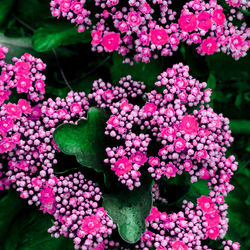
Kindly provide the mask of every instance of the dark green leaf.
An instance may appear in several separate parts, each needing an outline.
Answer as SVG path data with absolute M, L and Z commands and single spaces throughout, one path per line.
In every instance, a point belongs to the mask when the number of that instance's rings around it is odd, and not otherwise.
M 57 250 L 62 249 L 66 250 L 73 249 L 73 244 L 72 239 L 61 237 L 58 239 L 52 238 L 48 232 L 47 233 L 48 228 L 52 226 L 51 217 L 47 214 L 42 214 L 42 212 L 34 209 L 34 207 L 30 210 L 24 210 L 21 212 L 13 223 L 11 229 L 9 230 L 7 238 L 6 238 L 4 250 L 32 250 L 30 249 L 39 250 Z
M 11 62 L 11 58 L 15 56 L 15 57 L 19 57 L 25 53 L 30 53 L 34 52 L 32 48 L 32 43 L 30 38 L 28 37 L 8 37 L 1 33 L 0 34 L 0 43 L 3 47 L 4 46 L 8 47 L 9 51 L 6 57 L 6 61 L 9 63 Z
M 9 16 L 12 8 L 15 1 L 16 0 L 1 0 L 0 7 L 0 26 L 2 26 L 5 22 Z
M 49 22 L 51 23 L 46 23 L 41 27 L 36 30 L 33 36 L 32 41 L 34 49 L 39 52 L 42 52 L 51 50 L 63 45 L 75 44 L 76 43 L 81 42 L 85 43 L 90 41 L 90 33 L 87 31 L 82 33 L 78 33 L 77 29 L 73 24 L 66 22 L 67 23 L 61 22 Z
M 18 193 L 13 190 L 9 190 L 7 195 L 3 197 L 0 201 L 0 246 L 3 241 L 8 233 L 8 229 L 13 219 L 20 210 L 24 207 L 25 201 L 18 197 Z
M 145 219 L 149 214 L 151 210 L 152 206 L 152 192 L 151 194 L 152 186 L 152 180 L 148 177 L 143 179 L 143 183 L 141 187 L 136 188 L 132 191 L 121 192 L 117 192 L 110 194 L 103 194 L 103 206 L 108 212 L 108 214 L 112 219 L 118 226 L 119 233 L 123 240 L 130 243 L 134 243 L 138 241 L 146 229 L 146 223 Z
M 149 91 L 155 88 L 154 84 L 157 80 L 157 76 L 162 72 L 162 69 L 160 63 L 156 60 L 152 60 L 150 63 L 146 64 L 141 62 L 137 63 L 135 62 L 133 66 L 128 65 L 121 62 L 125 59 L 119 55 L 115 54 L 113 56 L 113 65 L 110 69 L 111 76 L 113 81 L 113 84 L 117 84 L 121 77 L 123 77 L 127 75 L 131 75 L 133 80 L 141 81 L 145 83 Z
M 60 125 L 54 132 L 54 138 L 55 142 L 63 153 L 76 156 L 78 162 L 84 166 L 92 168 L 98 172 L 104 172 L 104 165 L 103 161 L 105 154 L 105 137 L 104 131 L 106 123 L 107 116 L 104 109 L 94 108 L 93 107 L 89 109 L 87 120 L 80 119 L 77 125 L 71 124 L 69 123 Z

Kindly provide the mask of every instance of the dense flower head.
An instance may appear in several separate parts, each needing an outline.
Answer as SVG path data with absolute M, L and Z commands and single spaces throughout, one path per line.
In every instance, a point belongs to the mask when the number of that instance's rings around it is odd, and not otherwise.
M 101 79 L 94 81 L 92 90 L 88 96 L 83 92 L 70 91 L 65 98 L 44 99 L 45 77 L 39 72 L 45 69 L 45 63 L 26 53 L 21 59 L 14 59 L 15 65 L 2 64 L 0 81 L 3 101 L 0 105 L 0 152 L 1 156 L 0 171 L 0 190 L 8 189 L 12 185 L 29 204 L 38 206 L 44 213 L 48 213 L 52 216 L 54 224 L 48 231 L 52 236 L 57 238 L 61 235 L 72 238 L 76 249 L 125 249 L 119 243 L 112 239 L 112 233 L 117 227 L 102 206 L 102 192 L 99 186 L 79 172 L 61 175 L 55 172 L 54 168 L 58 163 L 57 156 L 62 153 L 52 138 L 56 127 L 64 123 L 76 124 L 79 119 L 86 119 L 88 110 L 92 106 L 104 108 L 109 116 L 106 123 L 105 135 L 112 138 L 114 145 L 106 147 L 105 167 L 125 186 L 130 190 L 137 189 L 143 182 L 147 171 L 156 182 L 152 188 L 154 204 L 146 220 L 146 230 L 139 241 L 133 247 L 146 250 L 153 246 L 157 249 L 209 249 L 207 245 L 202 246 L 204 240 L 208 238 L 212 240 L 224 238 L 228 228 L 227 207 L 224 198 L 234 187 L 230 184 L 230 180 L 237 168 L 237 163 L 234 156 L 226 156 L 227 148 L 233 140 L 229 126 L 229 120 L 216 112 L 207 104 L 210 100 L 211 91 L 204 82 L 200 82 L 189 75 L 189 68 L 181 63 L 174 65 L 159 75 L 155 84 L 155 89 L 147 93 L 145 83 L 132 80 L 131 76 L 122 77 L 116 86 L 106 83 Z M 161 196 L 158 180 L 163 178 L 168 180 L 184 173 L 188 172 L 192 183 L 202 179 L 207 180 L 209 191 L 208 196 L 201 195 L 196 202 L 183 201 L 182 211 L 174 213 L 159 210 L 156 205 L 159 202 L 166 204 L 167 200 Z M 15 103 L 9 102 L 12 88 L 20 88 L 16 93 L 22 97 Z M 226 249 L 239 249 L 238 242 L 222 241 Z M 18 87 L 17 82 L 22 78 L 31 80 L 32 87 L 26 89 L 25 84 Z M 63 1 L 62 12 L 67 10 L 69 1 Z M 132 28 L 138 22 L 136 13 L 135 18 L 131 16 Z M 116 1 L 107 1 L 109 6 L 116 6 Z M 147 5 L 142 8 L 143 13 L 151 10 Z M 2 48 L 2 59 L 7 52 L 7 48 Z
M 118 51 L 119 54 L 125 57 L 124 62 L 133 64 L 134 61 L 141 61 L 147 63 L 152 59 L 156 59 L 160 56 L 172 56 L 175 51 L 178 50 L 180 42 L 184 42 L 189 45 L 194 44 L 197 46 L 197 52 L 202 55 L 206 54 L 210 55 L 216 52 L 221 52 L 232 55 L 236 59 L 245 56 L 249 48 L 249 29 L 246 22 L 241 22 L 241 27 L 234 26 L 232 20 L 237 19 L 243 20 L 243 11 L 249 8 L 249 1 L 243 0 L 226 0 L 231 9 L 226 13 L 221 5 L 215 0 L 210 0 L 208 3 L 203 0 L 189 1 L 182 6 L 180 14 L 171 8 L 172 1 L 168 0 L 146 0 L 120 1 L 94 0 L 92 5 L 84 0 L 69 0 L 59 1 L 53 0 L 50 2 L 52 15 L 57 18 L 62 16 L 78 26 L 78 31 L 82 32 L 86 29 L 91 28 L 92 43 L 92 50 L 101 53 L 104 51 L 109 52 Z M 234 35 L 239 36 L 237 40 L 233 39 Z M 90 11 L 95 4 L 94 11 Z M 95 20 L 94 25 L 91 20 Z M 237 44 L 237 46 L 232 46 L 232 44 Z

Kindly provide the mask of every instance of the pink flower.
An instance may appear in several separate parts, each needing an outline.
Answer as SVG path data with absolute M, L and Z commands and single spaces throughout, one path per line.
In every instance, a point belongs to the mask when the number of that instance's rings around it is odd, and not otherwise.
M 223 12 L 223 9 L 215 9 L 212 15 L 212 20 L 218 25 L 223 25 L 225 20 L 225 16 Z
M 42 185 L 42 181 L 37 177 L 36 177 L 32 179 L 32 185 L 35 187 L 40 187 Z
M 175 112 L 173 108 L 169 108 L 164 111 L 166 112 L 164 112 L 167 117 L 170 118 L 175 116 Z
M 231 35 L 229 42 L 231 50 L 235 51 L 242 48 L 245 44 L 245 38 L 243 36 L 239 35 L 233 35 L 232 37 Z
M 186 171 L 190 171 L 193 165 L 191 160 L 185 160 L 184 163 L 184 167 Z
M 62 0 L 60 3 L 60 9 L 61 11 L 66 13 L 69 12 L 69 11 L 71 7 L 71 0 Z
M 114 127 L 118 127 L 120 123 L 119 119 L 116 117 L 118 116 L 112 115 L 107 122 L 107 124 L 109 124 L 113 126 Z
M 42 113 L 40 108 L 38 107 L 40 106 L 34 106 L 31 110 L 30 119 L 35 120 L 39 120 Z
M 211 227 L 207 228 L 206 234 L 210 239 L 215 240 L 219 235 L 219 227 L 217 226 L 213 227 Z
M 201 179 L 205 179 L 206 180 L 210 178 L 210 175 L 208 171 L 204 166 L 199 172 L 199 176 Z
M 198 128 L 199 130 L 198 125 L 198 123 L 194 116 L 190 115 L 185 115 L 187 116 L 184 116 L 179 126 L 179 130 L 184 132 L 186 134 L 193 135 L 197 134 Z
M 150 37 L 152 44 L 157 45 L 155 46 L 162 45 L 163 45 L 167 43 L 169 39 L 168 34 L 166 30 L 162 28 L 158 28 L 160 29 L 155 29 L 150 31 Z
M 173 127 L 168 127 L 166 128 L 161 128 L 160 131 L 161 132 L 160 135 L 161 137 L 166 138 L 170 136 L 172 136 L 173 139 L 176 138 L 176 129 Z
M 197 25 L 197 19 L 195 15 L 191 13 L 189 14 L 182 14 L 179 19 L 178 22 L 180 26 L 180 27 L 183 31 L 190 32 L 194 31 L 196 29 Z
M 143 235 L 142 234 L 141 240 L 145 242 L 153 240 L 152 239 L 153 233 L 150 231 L 146 230 Z
M 160 159 L 158 157 L 154 157 L 153 156 L 149 157 L 148 164 L 149 162 L 149 165 L 153 166 L 152 167 L 156 166 L 160 166 Z
M 19 106 L 15 104 L 9 103 L 7 104 L 5 104 L 4 107 L 6 111 L 7 114 L 10 118 L 17 119 L 21 117 L 22 112 Z
M 5 153 L 14 149 L 16 145 L 11 138 L 6 137 L 4 138 L 0 141 L 0 154 L 1 154 Z
M 73 103 L 72 105 L 71 103 L 70 110 L 71 112 L 75 114 L 79 114 L 82 110 L 81 104 L 77 103 Z
M 64 119 L 66 116 L 67 114 L 68 116 L 68 113 L 66 109 L 64 108 L 60 109 L 59 109 L 55 112 L 58 114 L 58 118 L 60 119 Z
M 36 91 L 38 91 L 42 93 L 45 93 L 45 85 L 44 81 L 41 80 L 37 80 L 35 83 L 35 87 Z
M 73 12 L 77 14 L 81 12 L 83 5 L 83 3 L 82 2 L 74 1 L 73 3 L 72 1 L 71 9 Z
M 92 40 L 91 44 L 94 45 L 96 45 L 100 43 L 102 39 L 102 32 L 98 30 L 92 30 L 91 32 Z
M 125 100 L 121 105 L 120 107 L 122 108 L 120 109 L 126 112 L 128 112 L 132 110 L 133 106 L 133 105 L 128 103 L 128 100 Z
M 139 26 L 141 23 L 141 19 L 140 12 L 132 11 L 128 13 L 127 20 L 130 26 L 133 27 Z
M 198 205 L 201 209 L 202 211 L 206 213 L 214 211 L 215 203 L 213 203 L 211 198 L 209 197 L 207 197 L 203 195 L 201 197 L 197 199 Z
M 26 93 L 28 92 L 30 87 L 32 86 L 32 82 L 31 79 L 22 77 L 20 78 L 19 78 L 16 85 L 17 89 L 17 92 L 20 93 Z
M 198 27 L 203 30 L 207 31 L 211 28 L 212 24 L 211 17 L 210 13 L 209 13 L 205 11 L 201 11 L 198 16 Z
M 139 151 L 135 152 L 137 153 L 131 155 L 130 158 L 130 159 L 132 162 L 141 166 L 141 165 L 145 165 L 143 164 L 147 161 L 147 157 L 146 154 L 143 153 Z
M 184 150 L 186 146 L 186 143 L 184 139 L 180 138 L 176 139 L 178 140 L 175 140 L 174 144 L 174 148 L 176 152 L 180 152 Z
M 129 30 L 129 24 L 128 26 L 127 22 L 123 21 L 120 21 L 118 24 L 118 29 L 119 29 L 121 33 L 125 33 L 126 32 Z
M 0 132 L 2 129 L 5 133 L 6 132 L 12 129 L 14 125 L 14 123 L 12 119 L 8 118 L 4 119 L 6 120 L 1 120 L 0 123 Z
M 174 241 L 176 242 L 172 243 L 172 250 L 187 250 L 188 248 L 183 242 L 179 241 Z
M 223 196 L 221 195 L 217 195 L 216 198 L 216 202 L 219 204 L 223 204 L 225 201 Z
M 118 160 L 117 161 L 115 164 L 114 168 L 112 170 L 116 172 L 114 173 L 118 176 L 125 174 L 131 171 L 132 167 L 132 163 L 127 157 L 123 157 Z
M 211 133 L 209 131 L 205 129 L 202 129 L 198 131 L 198 135 L 201 137 L 206 137 Z
M 27 103 L 28 102 L 24 99 L 19 99 L 18 104 L 18 106 L 24 114 L 30 114 L 31 112 L 31 105 Z
M 145 1 L 142 5 L 142 6 L 139 7 L 139 9 L 143 14 L 147 14 L 151 12 L 151 8 L 149 4 Z
M 103 36 L 102 45 L 106 51 L 111 52 L 115 50 L 119 50 L 118 49 L 120 42 L 120 34 L 118 33 L 113 32 L 109 32 L 108 34 Z
M 208 224 L 210 227 L 217 226 L 219 224 L 220 220 L 220 216 L 218 211 L 216 210 L 213 211 L 209 213 L 207 213 L 204 215 Z
M 203 150 L 197 151 L 195 153 L 194 158 L 195 158 L 199 161 L 201 161 L 201 159 L 206 159 L 208 155 L 206 150 L 204 148 Z
M 213 37 L 209 37 L 204 40 L 203 41 L 201 45 L 202 52 L 205 54 L 211 55 L 215 53 L 218 47 L 216 40 L 217 39 Z
M 55 201 L 54 196 L 53 188 L 45 186 L 44 186 L 40 192 L 40 201 L 42 205 L 48 205 L 54 202 Z
M 83 221 L 82 219 L 82 223 L 81 227 L 83 231 L 87 234 L 97 233 L 96 232 L 100 229 L 102 225 L 100 221 L 100 218 L 97 216 L 92 214 L 92 215 L 84 217 Z
M 157 106 L 153 103 L 146 102 L 146 104 L 144 106 L 144 113 L 148 113 L 152 114 L 157 110 Z
M 0 76 L 0 80 L 4 82 L 8 82 L 9 81 L 11 77 L 7 72 L 3 71 L 2 71 Z
M 233 7 L 239 7 L 241 3 L 241 0 L 227 0 L 227 3 Z
M 176 88 L 181 89 L 186 89 L 187 85 L 188 87 L 188 82 L 185 78 L 181 77 L 177 77 L 174 84 Z
M 179 170 L 172 164 L 167 164 L 166 167 L 166 171 L 165 169 L 164 174 L 167 178 L 174 177 L 176 176 L 176 172 Z
M 158 218 L 160 217 L 161 213 L 162 212 L 158 211 L 158 208 L 153 206 L 149 215 L 146 219 L 147 222 L 153 221 Z
M 14 71 L 15 71 L 17 76 L 20 76 L 27 77 L 30 73 L 31 66 L 30 63 L 27 63 L 22 61 L 20 62 L 16 62 L 15 66 L 14 67 Z

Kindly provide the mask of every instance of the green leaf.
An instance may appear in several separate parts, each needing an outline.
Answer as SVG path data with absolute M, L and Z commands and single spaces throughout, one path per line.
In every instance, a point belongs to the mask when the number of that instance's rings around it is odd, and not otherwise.
M 30 38 L 28 37 L 8 37 L 1 33 L 0 34 L 0 44 L 9 48 L 9 51 L 7 55 L 6 56 L 6 61 L 9 63 L 13 62 L 11 61 L 12 57 L 19 57 L 23 55 L 25 53 L 33 53 L 34 51 L 32 48 L 32 43 Z
M 0 9 L 0 26 L 2 26 L 5 22 L 9 16 L 15 0 L 1 0 Z
M 9 228 L 11 223 L 13 219 L 20 210 L 24 207 L 25 201 L 18 197 L 18 193 L 13 190 L 9 190 L 7 195 L 3 197 L 0 201 L 0 243 L 4 240 L 8 232 L 8 228 Z
M 96 108 L 91 107 L 88 113 L 87 120 L 80 119 L 76 125 L 68 123 L 67 124 L 63 124 L 56 128 L 54 134 L 54 138 L 55 142 L 63 153 L 76 156 L 77 161 L 84 166 L 91 168 L 98 172 L 104 172 L 104 165 L 103 160 L 105 156 L 105 139 L 106 137 L 104 133 L 107 118 L 107 114 L 105 113 L 104 109 Z
M 249 239 L 250 235 L 250 230 L 249 226 L 250 222 L 249 215 L 249 206 L 247 206 L 245 202 L 248 196 L 248 193 L 241 186 L 245 184 L 242 181 L 241 175 L 236 174 L 232 182 L 232 183 L 235 187 L 235 189 L 231 192 L 229 194 L 225 199 L 227 204 L 228 204 L 228 208 L 229 228 L 226 237 L 241 244 L 241 249 L 246 250 L 244 249 L 249 249 L 250 245 L 246 240 Z M 249 185 L 249 181 L 245 183 Z
M 147 64 L 140 62 L 136 63 L 136 61 L 132 67 L 128 64 L 124 64 L 123 62 L 124 58 L 121 56 L 117 54 L 113 54 L 113 66 L 110 67 L 110 71 L 113 83 L 116 84 L 119 82 L 120 78 L 125 76 L 127 75 L 131 75 L 133 80 L 140 81 L 144 82 L 148 89 L 149 90 L 155 89 L 155 87 L 154 83 L 157 82 L 157 76 L 163 71 L 161 66 L 159 62 L 159 60 L 153 60 L 149 63 Z
M 42 214 L 42 212 L 34 209 L 34 208 L 23 210 L 17 217 L 13 223 L 7 235 L 6 242 L 5 240 L 4 250 L 29 250 L 33 249 L 38 250 L 55 250 L 64 249 L 66 250 L 73 249 L 73 244 L 72 239 L 61 237 L 58 239 L 52 238 L 48 232 L 47 233 L 48 228 L 52 226 L 51 216 L 47 214 Z
M 32 40 L 34 49 L 39 52 L 49 51 L 58 47 L 64 45 L 74 44 L 80 42 L 86 43 L 90 41 L 90 32 L 86 31 L 82 33 L 78 33 L 77 28 L 73 25 L 71 23 L 57 22 L 49 22 L 51 23 L 46 23 L 41 27 L 36 30 L 33 36 Z
M 117 225 L 121 238 L 127 242 L 134 243 L 138 241 L 146 229 L 146 218 L 149 214 L 151 210 L 152 206 L 152 192 L 151 194 L 152 186 L 152 181 L 150 177 L 148 177 L 143 179 L 143 183 L 141 187 L 136 188 L 132 191 L 116 192 L 109 194 L 103 194 L 103 206 L 108 212 L 108 214 Z
M 15 7 L 14 15 L 24 22 L 29 25 L 33 28 L 39 27 L 44 21 L 45 19 L 50 18 L 51 18 L 50 7 L 49 9 L 50 4 L 50 0 L 16 0 Z
M 231 129 L 233 134 L 250 134 L 250 121 L 246 120 L 230 120 L 230 129 Z
M 232 58 L 231 56 L 223 54 L 224 53 L 217 53 L 215 54 L 210 56 L 206 56 L 206 60 L 209 68 L 209 71 L 214 74 L 216 78 L 220 78 L 219 79 L 224 81 L 235 80 L 245 79 L 249 80 L 250 78 L 250 74 L 248 74 L 249 70 L 250 56 L 250 54 L 242 58 L 237 61 Z

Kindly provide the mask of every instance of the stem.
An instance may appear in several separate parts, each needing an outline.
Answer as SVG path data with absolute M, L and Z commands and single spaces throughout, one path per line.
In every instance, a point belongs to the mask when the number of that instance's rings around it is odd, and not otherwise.
M 60 64 L 59 61 L 57 53 L 55 49 L 52 49 L 52 51 L 54 54 L 56 59 L 57 65 L 64 81 L 67 86 L 70 90 L 73 90 L 68 81 Z

